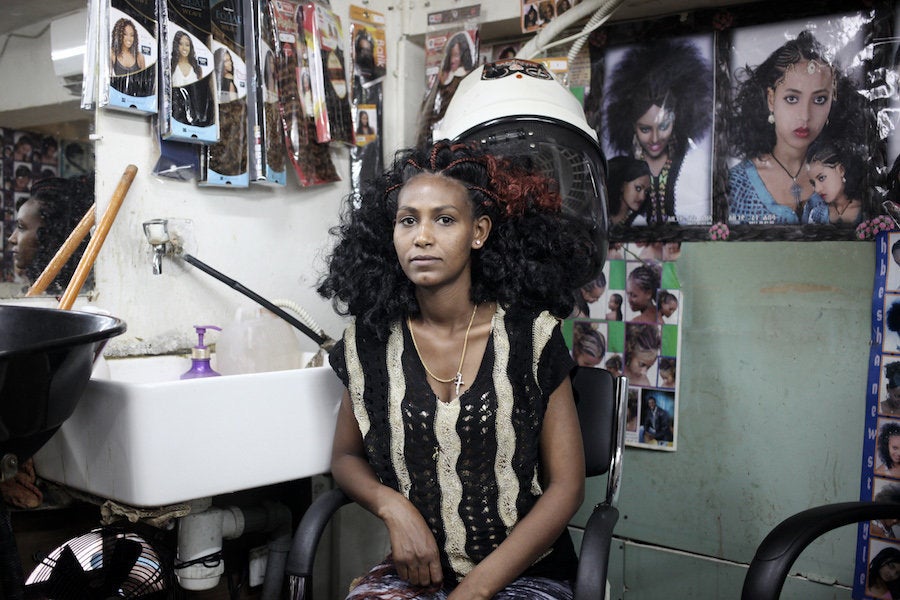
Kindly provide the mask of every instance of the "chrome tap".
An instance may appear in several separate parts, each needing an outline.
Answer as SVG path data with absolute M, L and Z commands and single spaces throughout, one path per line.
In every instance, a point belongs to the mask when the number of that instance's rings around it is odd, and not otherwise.
M 158 275 L 162 273 L 162 261 L 163 257 L 167 252 L 170 239 L 168 231 L 168 223 L 166 219 L 153 219 L 143 223 L 143 227 L 144 233 L 153 249 L 153 274 Z

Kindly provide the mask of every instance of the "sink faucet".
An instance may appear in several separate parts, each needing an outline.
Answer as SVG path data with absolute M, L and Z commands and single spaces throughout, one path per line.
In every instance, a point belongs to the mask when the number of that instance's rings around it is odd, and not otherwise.
M 143 223 L 143 229 L 148 241 L 153 248 L 153 274 L 158 275 L 162 273 L 162 258 L 167 252 L 169 242 L 168 223 L 166 219 L 153 219 Z

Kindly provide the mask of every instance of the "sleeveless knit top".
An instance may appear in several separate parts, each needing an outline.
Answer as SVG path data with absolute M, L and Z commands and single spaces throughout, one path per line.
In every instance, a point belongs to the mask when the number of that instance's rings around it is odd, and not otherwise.
M 506 538 L 517 522 L 527 514 L 541 495 L 540 433 L 549 396 L 568 375 L 573 365 L 555 317 L 545 312 L 537 316 L 512 316 L 499 307 L 493 318 L 491 332 L 477 377 L 458 399 L 442 403 L 432 391 L 404 320 L 393 324 L 387 342 L 379 342 L 372 333 L 352 323 L 329 355 L 332 367 L 348 389 L 368 459 L 381 482 L 405 495 L 422 514 L 434 535 L 440 550 L 445 581 L 451 584 L 465 576 Z M 574 579 L 577 562 L 568 532 L 564 531 L 552 548 L 522 575 Z

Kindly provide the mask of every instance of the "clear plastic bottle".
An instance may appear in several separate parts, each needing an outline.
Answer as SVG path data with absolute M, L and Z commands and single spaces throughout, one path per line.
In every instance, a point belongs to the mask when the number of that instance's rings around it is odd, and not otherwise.
M 230 324 L 224 327 L 216 345 L 217 369 L 225 375 L 296 369 L 303 367 L 303 359 L 300 345 L 293 327 L 270 311 L 260 307 L 241 307 L 236 311 L 235 320 Z

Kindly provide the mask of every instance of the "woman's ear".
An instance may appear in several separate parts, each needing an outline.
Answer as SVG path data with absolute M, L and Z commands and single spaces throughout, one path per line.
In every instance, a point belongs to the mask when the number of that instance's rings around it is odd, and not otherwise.
M 775 90 L 771 87 L 767 87 L 767 103 L 769 112 L 772 113 L 774 110 L 774 98 Z
M 473 234 L 472 249 L 478 249 L 482 248 L 489 236 L 492 226 L 492 221 L 487 215 L 481 215 L 474 220 L 473 227 Z

